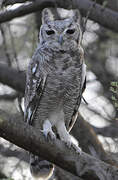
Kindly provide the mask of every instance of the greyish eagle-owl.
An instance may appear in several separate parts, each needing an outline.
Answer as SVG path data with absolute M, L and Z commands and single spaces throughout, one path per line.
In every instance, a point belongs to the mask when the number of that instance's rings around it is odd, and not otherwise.
M 84 62 L 84 52 L 81 45 L 82 34 L 80 24 L 80 13 L 76 10 L 72 16 L 65 19 L 59 20 L 55 20 L 50 10 L 46 8 L 43 10 L 42 17 L 42 25 L 40 29 L 40 37 L 39 35 L 40 42 L 36 50 L 28 67 L 25 96 L 25 121 L 29 124 L 33 126 L 43 133 L 46 138 L 49 137 L 53 140 L 56 140 L 57 137 L 64 142 L 70 147 L 72 146 L 76 151 L 80 153 L 81 149 L 73 143 L 70 137 L 69 133 L 73 126 L 77 118 L 79 106 L 81 101 L 82 93 L 85 87 L 86 75 L 86 66 Z M 43 177 L 44 179 L 48 178 L 53 170 L 53 165 L 49 162 L 32 154 L 30 156 L 30 165 L 31 173 L 36 177 Z

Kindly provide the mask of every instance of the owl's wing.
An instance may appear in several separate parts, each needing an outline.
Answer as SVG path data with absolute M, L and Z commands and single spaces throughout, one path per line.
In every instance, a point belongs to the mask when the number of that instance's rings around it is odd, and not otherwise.
M 83 93 L 86 87 L 86 65 L 87 64 L 83 63 L 82 68 L 82 93 Z
M 82 65 L 82 73 L 81 84 L 81 88 L 80 93 L 77 100 L 76 106 L 75 106 L 71 120 L 69 124 L 69 126 L 68 130 L 70 131 L 72 128 L 78 116 L 80 103 L 81 103 L 82 94 L 84 91 L 86 87 L 86 65 L 84 62 Z
M 28 124 L 32 125 L 33 116 L 36 110 L 42 94 L 45 86 L 46 78 L 47 78 L 41 70 L 40 63 L 40 59 L 38 58 L 42 58 L 40 52 L 36 52 L 33 57 L 29 65 L 27 75 L 26 81 L 25 98 L 25 106 L 24 119 Z

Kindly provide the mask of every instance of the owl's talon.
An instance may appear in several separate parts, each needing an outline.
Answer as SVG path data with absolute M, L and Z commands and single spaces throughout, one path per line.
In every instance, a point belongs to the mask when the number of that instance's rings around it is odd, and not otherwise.
M 48 139 L 49 136 L 51 140 L 56 140 L 56 136 L 53 131 L 46 131 L 42 130 L 40 131 L 44 133 L 43 134 L 47 141 Z
M 51 132 L 50 130 L 49 135 L 51 139 L 52 140 L 56 140 L 56 136 L 52 130 Z
M 82 151 L 80 147 L 75 145 L 75 144 L 72 143 L 71 145 L 74 149 L 76 152 L 77 153 L 81 155 Z
M 41 131 L 46 139 L 47 139 L 48 135 L 48 131 L 41 130 Z
M 66 141 L 65 144 L 69 147 L 67 148 L 71 148 L 72 147 L 76 152 L 77 153 L 81 155 L 82 151 L 81 148 L 70 141 Z
M 47 139 L 48 139 L 48 135 L 51 139 L 51 140 L 55 140 L 56 138 L 56 136 L 52 129 L 52 126 L 49 120 L 46 120 L 43 125 L 43 130 L 40 131 L 44 133 L 43 134 L 46 138 Z
M 71 149 L 71 146 L 72 142 L 70 141 L 66 141 L 65 143 L 69 149 L 70 147 Z

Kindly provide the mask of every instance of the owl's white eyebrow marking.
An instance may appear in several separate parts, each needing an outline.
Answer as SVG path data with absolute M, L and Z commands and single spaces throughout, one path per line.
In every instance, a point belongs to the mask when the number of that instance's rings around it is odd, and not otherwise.
M 34 74 L 35 73 L 37 68 L 37 64 L 35 64 L 35 65 L 32 69 L 32 73 Z

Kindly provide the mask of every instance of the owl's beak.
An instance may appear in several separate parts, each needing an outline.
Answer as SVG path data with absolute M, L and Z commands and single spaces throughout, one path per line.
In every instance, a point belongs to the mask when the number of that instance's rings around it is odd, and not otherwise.
M 60 44 L 61 46 L 63 42 L 63 37 L 64 36 L 60 35 L 58 41 Z

